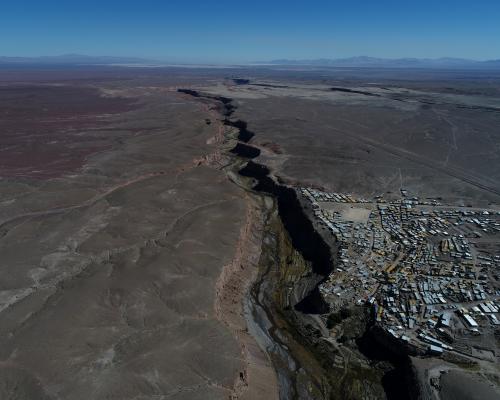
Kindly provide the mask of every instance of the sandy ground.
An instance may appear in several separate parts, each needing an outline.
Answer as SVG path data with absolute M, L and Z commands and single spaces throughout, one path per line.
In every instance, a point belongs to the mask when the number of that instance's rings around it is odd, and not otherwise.
M 224 131 L 213 105 L 175 92 L 176 88 L 188 85 L 218 95 L 233 97 L 238 107 L 233 117 L 246 120 L 256 134 L 251 143 L 263 149 L 257 161 L 268 165 L 282 181 L 364 196 L 397 195 L 402 187 L 412 196 L 444 196 L 461 204 L 498 204 L 500 189 L 498 86 L 493 87 L 487 96 L 470 94 L 485 90 L 479 82 L 461 83 L 461 94 L 442 89 L 450 83 L 385 81 L 377 84 L 350 82 L 357 94 L 331 89 L 348 83 L 347 72 L 338 72 L 346 81 L 312 71 L 252 71 L 252 85 L 235 86 L 228 77 L 245 71 L 173 71 L 117 70 L 78 71 L 1 72 L 2 89 L 14 80 L 36 86 L 27 96 L 17 90 L 14 109 L 8 100 L 13 92 L 0 92 L 1 115 L 9 115 L 7 146 L 14 146 L 17 157 L 2 157 L 0 191 L 0 398 L 29 399 L 256 399 L 277 397 L 277 381 L 269 360 L 246 330 L 241 303 L 256 272 L 262 229 L 262 204 L 229 180 L 224 170 Z M 39 136 L 27 124 L 17 137 L 16 119 L 26 118 L 26 111 L 46 124 Z M 453 396 L 459 376 L 443 376 L 442 396 Z M 363 213 L 346 211 L 346 218 L 365 218 Z M 65 101 L 65 96 L 76 98 L 84 86 L 80 101 Z M 45 116 L 47 101 L 56 108 Z M 486 396 L 492 393 L 483 387 L 476 389 Z M 311 78 L 313 82 L 302 82 L 302 76 Z M 61 91 L 51 86 L 70 87 Z
M 272 81 L 255 79 L 248 85 L 213 85 L 199 88 L 208 92 L 234 98 L 237 106 L 235 117 L 247 121 L 249 129 L 259 134 L 251 143 L 265 147 L 269 143 L 279 147 L 280 152 L 265 152 L 259 160 L 274 169 L 279 176 L 289 181 L 324 188 L 332 191 L 353 193 L 363 197 L 391 193 L 399 196 L 400 189 L 406 189 L 409 196 L 443 196 L 464 204 L 479 204 L 498 203 L 500 196 L 500 168 L 498 148 L 500 141 L 500 96 L 478 96 L 474 87 L 468 88 L 471 94 L 454 95 L 426 88 L 427 82 L 411 82 L 411 86 L 419 89 L 403 87 L 406 82 L 388 82 L 367 86 L 359 82 L 348 87 L 361 93 L 339 92 L 331 88 L 342 84 L 306 84 L 294 81 Z M 447 82 L 451 87 L 458 84 Z
M 364 207 L 363 205 L 355 205 L 342 203 L 326 202 L 320 202 L 320 207 L 324 209 L 332 211 L 339 212 L 342 219 L 348 221 L 359 223 L 367 223 L 370 214 L 372 209 L 368 207 Z
M 261 398 L 276 389 L 276 383 L 268 360 L 245 330 L 245 322 L 241 316 L 241 301 L 250 281 L 259 246 L 257 207 L 241 188 L 233 184 L 219 168 L 221 133 L 219 124 L 208 124 L 206 119 L 215 118 L 206 106 L 178 94 L 170 88 L 133 88 L 127 81 L 122 87 L 110 87 L 107 95 L 127 94 L 139 100 L 139 107 L 105 116 L 105 126 L 92 126 L 93 139 L 101 137 L 112 145 L 108 150 L 88 153 L 83 164 L 59 169 L 56 177 L 46 174 L 33 180 L 28 174 L 21 178 L 15 175 L 0 181 L 0 251 L 2 255 L 0 290 L 0 399 L 144 399 L 157 398 L 194 399 Z M 87 127 L 78 133 L 86 136 Z
M 491 384 L 472 374 L 467 374 L 461 371 L 456 370 L 452 370 L 442 376 L 440 381 L 441 385 L 440 396 L 441 400 L 467 400 L 492 400 L 500 398 L 500 391 Z

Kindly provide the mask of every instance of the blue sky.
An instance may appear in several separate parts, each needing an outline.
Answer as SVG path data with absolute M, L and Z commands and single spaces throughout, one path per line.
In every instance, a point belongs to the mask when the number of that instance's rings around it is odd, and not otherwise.
M 445 56 L 484 59 L 500 58 L 500 0 L 400 0 L 286 1 L 276 0 L 230 1 L 226 0 L 184 1 L 155 0 L 127 1 L 103 0 L 99 1 L 5 0 L 0 5 L 0 55 L 13 56 L 55 55 L 73 53 L 97 55 L 135 56 L 182 62 L 245 62 L 269 60 L 279 58 L 337 58 L 364 55 L 380 57 L 440 57 Z

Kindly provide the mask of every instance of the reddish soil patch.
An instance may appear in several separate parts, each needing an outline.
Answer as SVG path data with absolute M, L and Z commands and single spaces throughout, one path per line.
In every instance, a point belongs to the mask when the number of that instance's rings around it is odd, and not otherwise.
M 34 86 L 18 85 L 0 87 L 0 177 L 12 177 L 19 176 L 39 178 L 56 177 L 75 170 L 82 166 L 89 155 L 110 147 L 111 140 L 95 129 L 109 125 L 107 116 L 128 111 L 134 108 L 134 101 L 130 99 L 102 97 L 97 89 L 65 86 Z

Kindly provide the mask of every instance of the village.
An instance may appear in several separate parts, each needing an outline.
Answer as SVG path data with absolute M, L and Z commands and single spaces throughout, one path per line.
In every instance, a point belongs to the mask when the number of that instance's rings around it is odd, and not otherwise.
M 434 355 L 449 351 L 482 357 L 491 356 L 489 348 L 495 349 L 494 330 L 499 326 L 500 226 L 500 210 L 476 208 L 443 204 L 436 199 L 421 199 L 409 196 L 403 188 L 398 199 L 386 200 L 381 196 L 369 200 L 342 193 L 328 193 L 311 188 L 301 188 L 300 192 L 311 204 L 315 226 L 325 234 L 335 236 L 336 255 L 332 273 L 320 286 L 320 293 L 333 312 L 351 304 L 371 306 L 375 321 L 394 337 Z

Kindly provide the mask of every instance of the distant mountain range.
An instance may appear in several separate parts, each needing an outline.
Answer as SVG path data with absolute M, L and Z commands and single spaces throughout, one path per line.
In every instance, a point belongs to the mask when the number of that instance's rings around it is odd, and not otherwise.
M 434 59 L 414 58 L 407 58 L 391 59 L 361 56 L 357 57 L 332 59 L 323 58 L 321 59 L 280 59 L 264 62 L 253 63 L 254 66 L 278 65 L 287 66 L 341 67 L 389 68 L 439 68 L 462 69 L 500 69 L 500 59 L 495 60 L 481 61 L 457 58 L 438 58 Z M 92 56 L 76 54 L 68 54 L 57 56 L 25 57 L 4 57 L 0 56 L 0 65 L 6 66 L 13 65 L 87 65 L 112 65 L 116 64 L 127 65 L 150 65 L 154 66 L 169 65 L 165 62 L 134 57 Z
M 438 58 L 434 59 L 408 58 L 391 59 L 361 56 L 356 57 L 337 59 L 320 59 L 300 60 L 280 59 L 261 64 L 284 65 L 319 66 L 340 67 L 360 67 L 383 68 L 464 68 L 468 69 L 481 68 L 485 68 L 500 69 L 500 59 L 495 60 L 481 61 L 457 58 Z
M 52 56 L 30 57 L 4 57 L 0 56 L 0 64 L 29 64 L 62 65 L 89 65 L 98 64 L 102 65 L 123 64 L 143 64 L 156 63 L 156 62 L 139 58 L 131 57 L 96 56 L 91 56 L 75 54 L 66 54 L 68 55 Z

